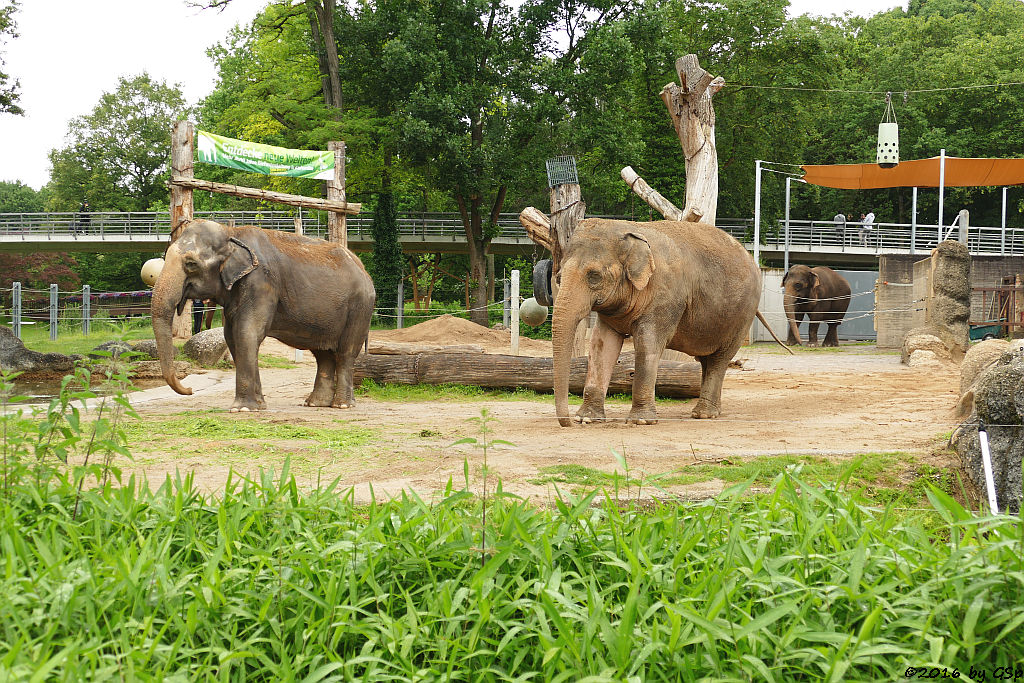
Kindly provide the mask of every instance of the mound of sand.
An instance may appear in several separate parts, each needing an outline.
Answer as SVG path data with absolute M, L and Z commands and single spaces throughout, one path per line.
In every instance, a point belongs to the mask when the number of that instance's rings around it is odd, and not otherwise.
M 400 330 L 371 330 L 371 340 L 410 343 L 457 344 L 475 344 L 481 346 L 490 353 L 510 353 L 510 333 L 506 330 L 489 329 L 465 319 L 446 314 L 437 318 L 431 319 Z M 520 337 L 519 348 L 521 355 L 538 356 L 551 356 L 551 342 Z

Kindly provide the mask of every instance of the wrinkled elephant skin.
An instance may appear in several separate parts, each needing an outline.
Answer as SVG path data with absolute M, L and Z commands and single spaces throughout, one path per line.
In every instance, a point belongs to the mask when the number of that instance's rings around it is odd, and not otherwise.
M 827 326 L 827 332 L 822 347 L 839 347 L 838 328 L 849 307 L 851 291 L 850 283 L 841 275 L 828 267 L 809 267 L 805 265 L 793 265 L 783 278 L 784 306 L 789 327 L 787 344 L 801 345 L 802 341 L 799 332 L 799 325 L 805 315 L 808 320 L 808 346 L 818 346 L 818 326 L 824 322 Z
M 714 418 L 720 415 L 722 382 L 729 363 L 746 338 L 758 304 L 761 288 L 760 271 L 744 247 L 725 232 L 705 224 L 667 221 L 644 223 L 588 218 L 581 222 L 568 244 L 557 277 L 560 283 L 552 320 L 556 414 L 563 427 L 572 424 L 568 412 L 568 380 L 570 356 L 576 325 L 593 310 L 598 313 L 598 322 L 592 332 L 583 403 L 575 417 L 578 423 L 605 420 L 604 403 L 611 374 L 626 336 L 632 337 L 636 353 L 632 408 L 627 421 L 634 424 L 656 424 L 655 384 L 660 357 L 667 347 L 696 357 L 702 367 L 701 393 L 691 414 L 696 418 Z
M 314 386 L 305 405 L 344 408 L 354 405 L 353 365 L 368 334 L 375 298 L 372 280 L 355 254 L 340 245 L 274 230 L 264 230 L 251 226 L 231 227 L 200 219 L 187 225 L 177 240 L 168 248 L 165 265 L 156 284 L 152 301 L 152 320 L 164 379 L 179 393 L 190 394 L 191 390 L 181 385 L 172 372 L 174 349 L 171 339 L 171 324 L 175 310 L 180 313 L 188 299 L 211 299 L 223 307 L 224 336 L 236 366 L 236 390 L 231 412 L 266 409 L 257 362 L 258 348 L 267 335 L 298 349 L 311 350 L 318 364 Z

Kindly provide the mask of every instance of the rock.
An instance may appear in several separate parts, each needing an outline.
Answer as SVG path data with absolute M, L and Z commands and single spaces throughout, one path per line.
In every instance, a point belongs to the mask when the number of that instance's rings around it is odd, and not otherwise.
M 63 373 L 72 370 L 78 357 L 55 353 L 41 353 L 28 349 L 9 327 L 0 326 L 0 368 L 27 373 Z
M 133 365 L 133 370 L 132 377 L 140 379 L 157 379 L 162 378 L 162 374 L 159 361 L 153 360 L 139 361 Z M 176 377 L 181 379 L 189 375 L 190 365 L 187 361 L 173 361 L 172 364 Z
M 901 353 L 901 361 L 904 365 L 909 363 L 912 355 L 919 351 L 930 351 L 936 359 L 940 359 L 946 361 L 950 360 L 950 354 L 947 346 L 940 337 L 935 334 L 927 327 L 913 328 L 904 338 Z
M 141 358 L 147 357 L 155 360 L 159 359 L 156 342 L 155 339 L 149 339 L 145 340 L 140 340 L 133 343 L 132 350 L 144 355 L 138 357 Z
M 912 351 L 907 364 L 911 367 L 924 367 L 939 368 L 944 366 L 947 359 L 943 359 L 933 351 L 925 349 L 919 349 Z
M 117 340 L 113 340 L 102 343 L 95 347 L 93 351 L 88 354 L 90 358 L 98 359 L 111 358 L 119 358 L 122 353 L 132 352 L 133 348 L 128 342 Z
M 1000 512 L 1019 514 L 1022 497 L 1022 464 L 1024 460 L 1024 348 L 1018 346 L 1005 352 L 993 363 L 979 374 L 973 386 L 973 407 L 968 421 L 955 432 L 952 441 L 961 461 L 967 479 L 980 499 L 986 496 L 985 480 L 978 433 L 980 424 L 984 424 L 988 435 L 997 502 Z
M 960 394 L 962 395 L 973 386 L 980 373 L 996 362 L 999 358 L 1010 346 L 1008 341 L 1001 339 L 990 339 L 976 343 L 968 350 L 960 367 Z
M 222 326 L 199 332 L 191 337 L 182 348 L 183 353 L 203 367 L 211 367 L 223 360 L 227 352 L 227 347 Z

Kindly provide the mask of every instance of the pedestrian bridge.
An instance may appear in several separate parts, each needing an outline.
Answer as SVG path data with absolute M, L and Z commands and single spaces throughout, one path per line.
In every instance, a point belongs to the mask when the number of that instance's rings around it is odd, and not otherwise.
M 166 212 L 0 213 L 0 252 L 164 252 L 170 235 L 169 216 Z M 762 229 L 761 257 L 767 262 L 782 263 L 788 250 L 790 261 L 827 265 L 874 266 L 880 254 L 926 253 L 938 244 L 940 233 L 938 225 L 877 223 L 863 236 L 858 223 L 839 228 L 831 221 L 790 220 L 788 230 L 782 221 Z M 407 212 L 398 214 L 399 238 L 405 253 L 468 253 L 468 245 L 459 213 Z M 969 226 L 967 243 L 971 253 L 993 255 L 1024 255 L 1024 229 L 981 226 Z M 196 212 L 194 216 L 233 225 L 255 225 L 265 229 L 295 231 L 294 214 L 283 211 Z M 491 253 L 503 255 L 531 255 L 539 250 L 518 222 L 518 213 L 504 213 L 499 216 L 497 236 L 491 242 Z M 372 214 L 347 217 L 349 247 L 358 252 L 372 250 Z M 717 226 L 733 235 L 752 251 L 753 220 L 749 219 L 720 219 Z M 325 214 L 311 211 L 301 218 L 304 234 L 324 238 L 327 230 Z M 957 228 L 947 229 L 943 237 L 957 237 Z

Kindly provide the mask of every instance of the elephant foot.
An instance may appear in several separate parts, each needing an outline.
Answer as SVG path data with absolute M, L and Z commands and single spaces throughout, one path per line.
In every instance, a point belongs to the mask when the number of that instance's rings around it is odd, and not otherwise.
M 354 402 L 341 402 L 337 403 L 332 403 L 331 406 L 333 408 L 342 409 L 346 409 L 354 407 Z
M 257 400 L 249 399 L 236 399 L 235 401 L 229 409 L 229 413 L 248 412 L 253 412 L 261 410 L 265 410 L 267 406 L 265 400 L 261 399 Z
M 333 392 L 329 391 L 318 391 L 315 390 L 308 395 L 303 404 L 304 406 L 315 407 L 331 407 L 333 400 Z
M 595 422 L 602 422 L 606 420 L 605 412 L 603 407 L 583 405 L 576 414 L 573 419 L 576 423 L 585 424 L 589 424 Z
M 626 420 L 627 424 L 646 425 L 652 425 L 657 424 L 658 420 L 655 408 L 638 408 L 634 407 Z
M 691 416 L 695 419 L 711 419 L 719 417 L 721 413 L 720 407 L 706 399 L 702 398 L 697 401 L 692 411 Z

